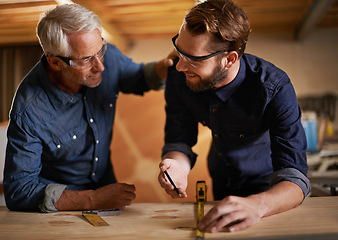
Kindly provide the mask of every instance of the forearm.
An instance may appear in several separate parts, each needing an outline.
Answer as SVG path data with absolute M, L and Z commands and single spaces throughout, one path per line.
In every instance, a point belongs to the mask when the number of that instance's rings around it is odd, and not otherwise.
M 303 201 L 304 197 L 302 189 L 296 184 L 288 181 L 282 181 L 275 185 L 270 189 L 264 192 L 257 194 L 249 196 L 248 198 L 257 202 L 260 210 L 261 217 L 265 217 L 269 216 L 286 211 L 293 208 L 298 206 Z
M 117 183 L 113 184 L 110 184 L 99 188 L 95 190 L 91 190 L 73 191 L 65 190 L 57 201 L 54 206 L 58 210 L 83 210 L 102 209 L 106 209 L 117 208 L 123 210 L 127 206 L 129 206 L 136 197 L 135 192 L 135 186 L 130 184 L 122 183 Z
M 97 208 L 93 202 L 91 196 L 94 190 L 73 191 L 71 190 L 64 190 L 62 194 L 55 204 L 55 208 L 60 211 L 75 210 L 82 210 L 97 209 Z

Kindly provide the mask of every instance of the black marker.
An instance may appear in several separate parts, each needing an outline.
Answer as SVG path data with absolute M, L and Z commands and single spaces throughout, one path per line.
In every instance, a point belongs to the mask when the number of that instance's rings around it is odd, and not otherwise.
M 173 185 L 174 189 L 179 196 L 179 197 L 183 197 L 182 196 L 179 192 L 177 187 L 175 185 L 168 173 L 167 171 L 164 171 L 165 174 L 169 180 L 172 185 Z

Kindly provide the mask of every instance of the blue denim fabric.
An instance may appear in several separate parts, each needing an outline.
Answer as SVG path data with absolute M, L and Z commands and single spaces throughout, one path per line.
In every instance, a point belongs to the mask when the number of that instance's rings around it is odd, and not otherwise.
M 98 87 L 92 88 L 85 87 L 81 93 L 74 95 L 69 94 L 58 89 L 50 80 L 44 68 L 47 59 L 43 56 L 41 60 L 22 81 L 17 91 L 10 113 L 10 118 L 4 175 L 4 190 L 7 207 L 12 210 L 39 211 L 38 205 L 44 201 L 44 192 L 47 185 L 55 183 L 66 185 L 69 190 L 95 189 L 107 184 L 116 182 L 111 163 L 109 147 L 111 142 L 116 103 L 119 92 L 142 94 L 149 89 L 144 78 L 143 71 L 144 65 L 134 63 L 120 52 L 115 46 L 108 44 L 108 49 L 104 59 L 105 70 L 102 74 L 102 82 Z
M 309 193 L 310 185 L 307 178 L 306 141 L 304 130 L 301 123 L 301 113 L 294 89 L 286 73 L 268 62 L 249 54 L 244 54 L 240 61 L 240 69 L 235 79 L 227 85 L 217 89 L 208 90 L 196 93 L 190 90 L 185 83 L 185 75 L 174 68 L 169 69 L 165 92 L 167 117 L 165 131 L 165 144 L 163 148 L 163 154 L 170 151 L 179 151 L 185 153 L 190 159 L 193 167 L 197 155 L 190 149 L 197 143 L 198 122 L 211 129 L 213 139 L 208 159 L 208 166 L 213 182 L 213 189 L 215 200 L 219 200 L 229 195 L 245 196 L 267 190 L 273 180 L 269 178 L 275 173 L 281 172 L 285 177 L 279 180 L 288 180 L 300 185 L 305 196 Z M 288 174 L 284 172 L 289 169 Z

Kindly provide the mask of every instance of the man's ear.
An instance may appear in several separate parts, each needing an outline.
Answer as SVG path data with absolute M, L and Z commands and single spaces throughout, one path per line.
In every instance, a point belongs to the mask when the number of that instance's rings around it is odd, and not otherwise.
M 55 56 L 50 55 L 50 56 L 45 57 L 47 58 L 48 63 L 52 69 L 56 71 L 60 71 L 62 68 L 62 60 L 59 58 Z
M 226 68 L 230 68 L 238 59 L 238 53 L 236 51 L 232 51 L 228 53 L 226 58 L 227 60 L 226 64 L 225 65 Z

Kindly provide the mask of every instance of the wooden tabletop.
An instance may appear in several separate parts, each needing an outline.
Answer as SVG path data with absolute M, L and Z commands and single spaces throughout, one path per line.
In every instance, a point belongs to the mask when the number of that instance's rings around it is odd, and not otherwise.
M 108 216 L 102 217 L 105 221 L 109 223 L 109 226 L 94 227 L 82 217 L 82 212 L 77 211 L 69 212 L 61 212 L 45 214 L 41 213 L 13 212 L 4 207 L 0 207 L 0 240 L 12 240 L 16 239 L 25 240 L 58 240 L 91 239 L 95 240 L 116 239 L 122 240 L 127 239 L 195 239 L 195 235 L 196 219 L 193 212 L 197 205 L 193 203 L 135 203 L 125 209 L 120 216 Z M 276 240 L 283 239 L 321 239 L 329 240 L 338 239 L 338 197 L 314 197 L 305 199 L 304 203 L 300 206 L 284 213 L 265 218 L 259 223 L 241 232 L 231 233 L 224 232 L 211 234 L 207 232 L 205 235 L 206 239 L 264 239 L 272 239 Z M 215 203 L 207 203 L 205 206 L 205 211 L 209 210 Z

